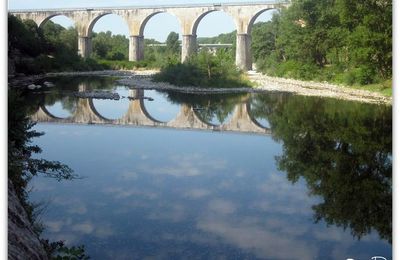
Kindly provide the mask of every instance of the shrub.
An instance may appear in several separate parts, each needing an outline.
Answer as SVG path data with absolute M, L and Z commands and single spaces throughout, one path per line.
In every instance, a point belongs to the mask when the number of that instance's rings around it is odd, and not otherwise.
M 244 78 L 242 73 L 226 55 L 222 51 L 214 55 L 204 51 L 196 55 L 192 56 L 185 62 L 183 64 L 171 59 L 168 64 L 162 68 L 160 73 L 155 76 L 154 81 L 165 81 L 178 86 L 190 86 L 213 87 L 220 87 L 224 88 L 229 87 L 247 87 L 251 86 L 250 82 Z

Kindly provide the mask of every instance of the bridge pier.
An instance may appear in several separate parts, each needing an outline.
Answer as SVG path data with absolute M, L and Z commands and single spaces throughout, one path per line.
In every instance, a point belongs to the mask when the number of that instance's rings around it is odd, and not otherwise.
M 182 62 L 186 61 L 189 57 L 197 52 L 197 35 L 193 35 L 189 34 L 191 35 L 182 35 L 182 45 L 181 58 L 181 62 Z
M 236 65 L 241 69 L 247 71 L 252 69 L 252 65 L 251 44 L 251 35 L 247 34 L 241 34 L 237 33 L 237 39 L 236 44 L 237 42 L 236 49 Z
M 85 58 L 89 58 L 92 52 L 92 39 L 91 37 L 83 36 L 79 36 L 78 39 L 78 52 L 81 57 Z
M 138 36 L 132 35 L 134 36 L 130 36 L 129 41 L 129 61 L 139 61 L 144 59 L 144 36 Z

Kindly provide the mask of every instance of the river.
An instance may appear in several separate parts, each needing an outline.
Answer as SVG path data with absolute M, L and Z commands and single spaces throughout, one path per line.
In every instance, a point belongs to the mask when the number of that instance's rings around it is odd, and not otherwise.
M 51 79 L 56 87 L 32 91 L 25 98 L 32 107 L 31 118 L 36 121 L 35 130 L 46 133 L 33 141 L 44 150 L 38 157 L 60 161 L 71 167 L 80 178 L 70 181 L 58 181 L 50 178 L 36 177 L 30 183 L 30 200 L 41 204 L 42 212 L 40 218 L 45 227 L 43 237 L 52 240 L 63 240 L 69 245 L 85 245 L 86 252 L 93 259 L 370 259 L 374 256 L 392 257 L 392 106 L 370 104 L 317 97 L 305 97 L 286 93 L 212 94 L 184 94 L 172 91 L 137 90 L 118 85 L 111 78 L 97 77 L 60 77 Z M 95 90 L 119 93 L 119 100 L 78 98 L 76 93 Z

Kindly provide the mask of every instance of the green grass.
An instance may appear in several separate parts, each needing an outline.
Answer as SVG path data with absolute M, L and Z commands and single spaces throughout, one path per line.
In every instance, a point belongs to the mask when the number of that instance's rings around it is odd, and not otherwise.
M 381 94 L 385 96 L 390 97 L 392 96 L 392 79 L 378 83 L 365 85 L 358 85 L 346 86 L 346 87 L 355 89 L 366 90 L 373 92 L 375 92 Z

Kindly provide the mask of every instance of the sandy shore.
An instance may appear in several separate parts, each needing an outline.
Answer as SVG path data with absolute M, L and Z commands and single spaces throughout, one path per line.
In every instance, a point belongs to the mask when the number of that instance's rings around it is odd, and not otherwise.
M 201 94 L 212 93 L 228 93 L 239 92 L 243 93 L 266 92 L 287 92 L 294 93 L 299 95 L 327 97 L 345 100 L 349 100 L 368 103 L 375 103 L 392 105 L 392 97 L 386 97 L 378 93 L 362 90 L 352 89 L 337 85 L 326 83 L 270 77 L 253 71 L 248 72 L 248 78 L 256 85 L 252 88 L 202 88 L 189 86 L 179 87 L 163 82 L 152 82 L 151 77 L 159 71 L 155 70 L 119 71 L 111 70 L 105 71 L 71 72 L 50 73 L 43 75 L 21 78 L 17 81 L 27 84 L 31 78 L 35 80 L 42 78 L 46 78 L 58 76 L 113 76 L 118 77 L 117 83 L 128 86 L 132 88 L 149 89 L 172 90 L 187 93 L 197 93 Z

